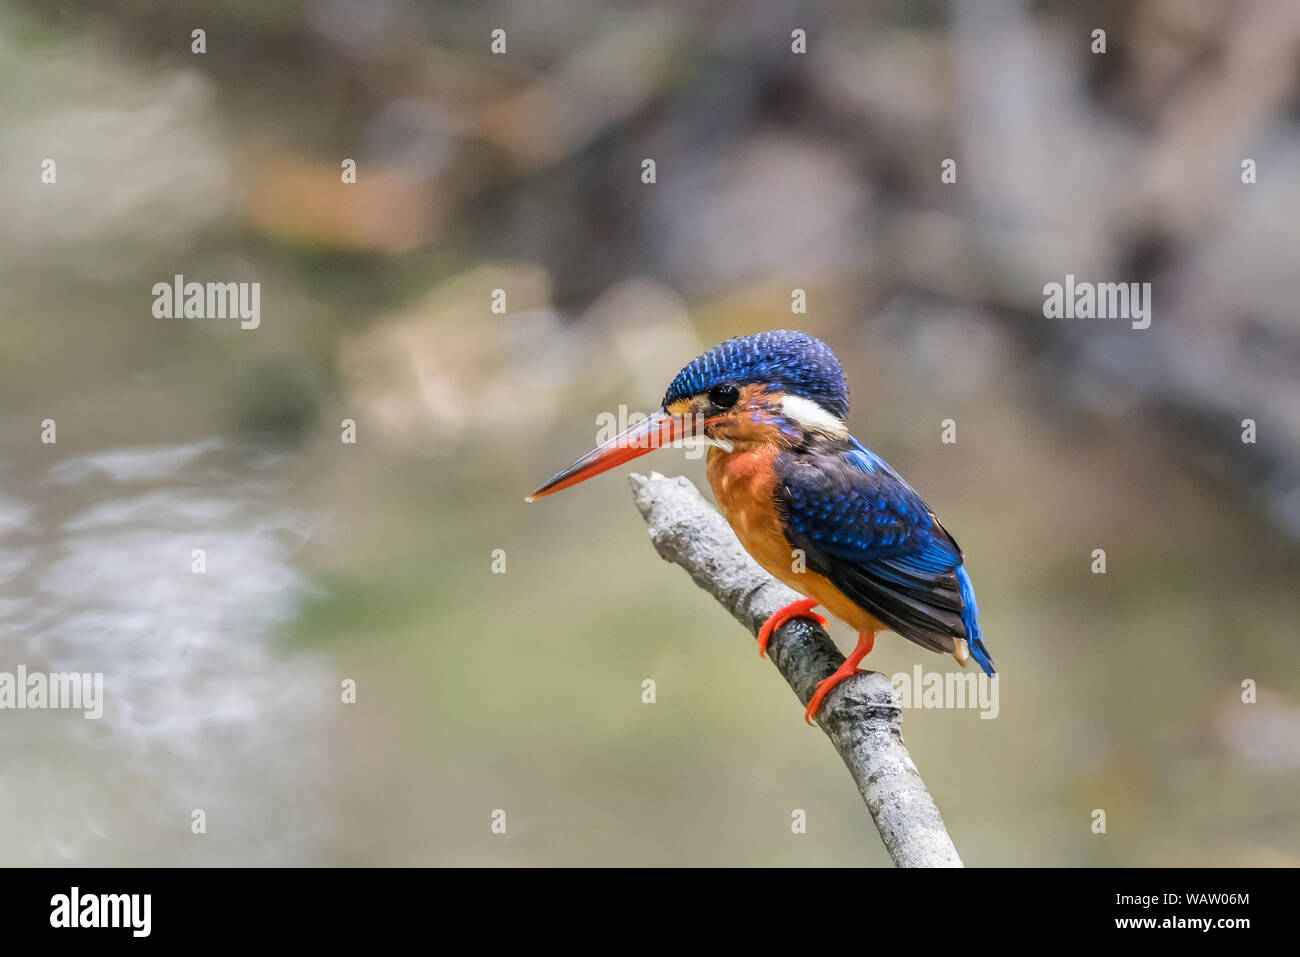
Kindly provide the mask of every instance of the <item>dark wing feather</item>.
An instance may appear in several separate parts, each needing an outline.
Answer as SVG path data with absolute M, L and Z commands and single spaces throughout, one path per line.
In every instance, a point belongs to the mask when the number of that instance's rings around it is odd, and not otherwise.
M 920 498 L 885 462 L 854 439 L 811 454 L 790 451 L 778 457 L 777 502 L 790 544 L 805 551 L 807 568 L 826 577 L 849 598 L 895 632 L 933 651 L 952 651 L 954 638 L 966 637 L 961 584 L 957 573 L 962 561 L 961 549 Z

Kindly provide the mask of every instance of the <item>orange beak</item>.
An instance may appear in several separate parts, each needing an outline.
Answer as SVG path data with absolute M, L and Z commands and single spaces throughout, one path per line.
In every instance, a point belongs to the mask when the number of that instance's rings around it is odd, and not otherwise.
M 681 439 L 692 437 L 700 433 L 706 420 L 699 416 L 673 416 L 661 408 L 650 414 L 647 418 L 577 459 L 525 499 L 529 504 L 539 498 L 562 490 Z

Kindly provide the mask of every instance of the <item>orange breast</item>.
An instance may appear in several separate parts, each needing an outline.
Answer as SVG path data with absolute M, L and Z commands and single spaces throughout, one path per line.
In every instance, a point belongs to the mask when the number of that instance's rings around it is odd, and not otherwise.
M 749 554 L 771 575 L 805 596 L 813 598 L 833 614 L 860 632 L 884 630 L 884 626 L 854 603 L 822 575 L 802 569 L 803 563 L 785 536 L 774 499 L 774 492 L 778 478 L 775 469 L 776 449 L 762 446 L 728 453 L 716 447 L 710 448 L 707 463 L 707 477 L 722 513 Z

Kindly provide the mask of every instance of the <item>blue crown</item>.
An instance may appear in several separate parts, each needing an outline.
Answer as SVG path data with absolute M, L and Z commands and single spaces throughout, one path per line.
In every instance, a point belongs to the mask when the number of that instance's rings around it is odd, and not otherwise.
M 765 384 L 776 390 L 811 400 L 841 419 L 846 417 L 848 409 L 848 391 L 840 364 L 828 346 L 819 340 L 797 331 L 777 330 L 727 340 L 693 360 L 676 375 L 662 400 L 665 407 L 678 400 L 690 398 L 723 383 L 741 385 L 755 383 Z

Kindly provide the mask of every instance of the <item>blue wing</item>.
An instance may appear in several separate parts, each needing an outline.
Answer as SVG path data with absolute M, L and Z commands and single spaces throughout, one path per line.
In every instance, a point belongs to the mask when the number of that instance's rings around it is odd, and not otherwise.
M 986 673 L 993 674 L 992 661 L 982 640 L 973 589 L 963 565 L 960 547 L 918 495 L 886 462 L 853 438 L 812 454 L 788 451 L 778 457 L 776 499 L 790 543 L 804 551 L 808 568 L 830 580 L 840 591 L 896 633 L 935 651 L 952 652 L 954 638 L 966 638 L 972 656 Z

